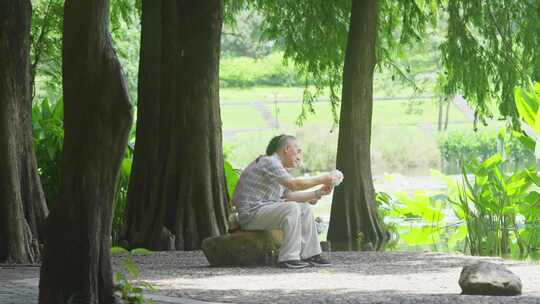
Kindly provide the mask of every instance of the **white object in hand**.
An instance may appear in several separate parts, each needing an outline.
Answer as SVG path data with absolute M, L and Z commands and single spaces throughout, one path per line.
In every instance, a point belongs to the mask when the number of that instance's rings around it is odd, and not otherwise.
M 332 170 L 334 171 L 330 172 L 330 176 L 332 177 L 332 182 L 333 186 L 338 186 L 343 181 L 344 177 L 341 171 L 337 170 Z

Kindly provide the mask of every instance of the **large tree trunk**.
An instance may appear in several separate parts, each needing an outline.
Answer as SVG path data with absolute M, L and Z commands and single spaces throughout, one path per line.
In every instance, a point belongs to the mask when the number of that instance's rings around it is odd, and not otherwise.
M 38 244 L 41 239 L 43 223 L 47 215 L 47 209 L 38 174 L 32 139 L 29 58 L 31 6 L 30 1 L 24 0 L 5 0 L 0 2 L 0 262 L 21 263 L 33 263 L 39 260 L 39 248 Z
M 53 207 L 47 225 L 44 258 L 41 270 L 39 303 L 113 303 L 113 284 L 110 257 L 112 215 L 115 186 L 132 119 L 131 106 L 119 62 L 113 49 L 108 27 L 108 16 L 109 4 L 107 0 L 78 1 L 67 0 L 64 9 L 63 63 L 64 125 L 65 130 L 62 183 L 59 202 Z
M 223 168 L 221 123 L 219 110 L 218 75 L 220 38 L 222 20 L 220 0 L 190 1 L 176 1 L 170 0 L 159 2 L 143 0 L 142 27 L 137 132 L 134 161 L 128 194 L 127 219 L 124 236 L 131 247 L 143 247 L 155 249 L 171 249 L 160 237 L 165 228 L 175 235 L 175 248 L 189 250 L 199 248 L 204 238 L 221 234 L 226 231 L 227 199 Z
M 370 145 L 373 97 L 373 73 L 376 62 L 375 50 L 376 46 L 377 20 L 378 7 L 377 0 L 353 0 L 344 68 L 342 101 L 340 119 L 337 160 L 337 168 L 343 171 L 345 177 L 343 185 L 335 189 L 332 205 L 328 239 L 336 250 L 347 250 L 358 249 L 359 238 L 376 245 L 386 237 L 378 216 L 372 179 L 370 155 Z

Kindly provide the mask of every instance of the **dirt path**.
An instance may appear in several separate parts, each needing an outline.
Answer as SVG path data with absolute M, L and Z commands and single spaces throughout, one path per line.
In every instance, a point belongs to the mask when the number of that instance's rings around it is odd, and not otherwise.
M 202 252 L 164 252 L 135 258 L 144 280 L 153 284 L 157 289 L 158 294 L 169 297 L 170 303 L 192 303 L 189 299 L 201 301 L 236 303 L 438 303 L 455 303 L 488 304 L 518 303 L 523 304 L 540 303 L 540 286 L 537 281 L 540 276 L 540 265 L 492 258 L 487 259 L 493 262 L 504 264 L 521 278 L 523 285 L 523 296 L 516 297 L 462 296 L 457 283 L 461 269 L 465 265 L 479 259 L 467 256 L 430 253 L 383 252 L 348 252 L 332 253 L 330 257 L 334 264 L 331 268 L 309 268 L 298 270 L 289 270 L 270 267 L 246 268 L 213 268 L 209 266 Z M 36 303 L 37 297 L 39 267 L 7 267 L 0 265 L 0 303 Z M 117 270 L 122 258 L 116 255 L 112 260 Z
M 161 253 L 148 257 L 143 257 L 138 260 L 141 266 L 145 279 L 157 286 L 158 292 L 165 295 L 192 298 L 205 301 L 241 303 L 442 303 L 540 303 L 540 286 L 537 281 L 540 276 L 540 266 L 514 261 L 506 261 L 496 258 L 488 259 L 494 262 L 504 264 L 522 279 L 524 295 L 519 297 L 501 297 L 461 296 L 457 282 L 463 265 L 479 259 L 465 256 L 429 253 L 379 252 L 350 252 L 332 253 L 331 258 L 334 264 L 332 268 L 311 268 L 299 270 L 287 270 L 269 267 L 251 268 L 210 268 L 201 252 L 176 252 L 174 253 Z

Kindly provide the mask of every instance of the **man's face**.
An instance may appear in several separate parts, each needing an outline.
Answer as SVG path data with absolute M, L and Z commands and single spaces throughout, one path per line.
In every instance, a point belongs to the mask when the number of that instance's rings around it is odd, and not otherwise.
M 302 151 L 296 140 L 292 139 L 290 139 L 288 143 L 285 147 L 283 151 L 283 159 L 282 159 L 284 167 L 289 168 L 294 168 L 299 166 L 301 162 L 302 156 Z

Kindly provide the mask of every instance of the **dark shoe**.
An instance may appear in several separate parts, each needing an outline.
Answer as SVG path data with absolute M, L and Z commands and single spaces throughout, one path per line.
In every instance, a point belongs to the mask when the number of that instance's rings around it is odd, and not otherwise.
M 320 255 L 316 255 L 304 260 L 304 262 L 306 262 L 315 267 L 326 267 L 331 266 L 331 262 L 324 258 Z
M 280 268 L 297 269 L 304 268 L 310 266 L 310 264 L 299 260 L 290 260 L 288 261 L 278 262 L 277 266 Z

